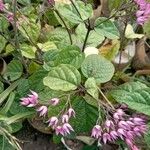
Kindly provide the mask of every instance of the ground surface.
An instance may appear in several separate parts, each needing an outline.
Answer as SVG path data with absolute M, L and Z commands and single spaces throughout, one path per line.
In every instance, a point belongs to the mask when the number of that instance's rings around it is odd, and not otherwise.
M 52 141 L 52 136 L 50 135 L 43 134 L 39 132 L 33 128 L 26 122 L 25 122 L 23 126 L 23 129 L 16 134 L 16 137 L 23 142 L 21 145 L 23 149 L 24 150 L 65 150 L 67 149 L 63 148 L 61 144 L 59 145 L 54 144 Z

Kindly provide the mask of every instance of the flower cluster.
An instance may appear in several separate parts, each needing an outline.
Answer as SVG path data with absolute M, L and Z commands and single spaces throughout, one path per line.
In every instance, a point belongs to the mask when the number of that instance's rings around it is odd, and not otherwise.
M 36 92 L 32 91 L 31 90 L 31 94 L 28 95 L 28 97 L 21 98 L 21 100 L 20 104 L 27 107 L 35 107 L 38 103 L 38 94 Z
M 0 0 L 0 11 L 3 11 L 5 6 L 4 5 L 3 0 Z
M 66 113 L 63 114 L 59 120 L 58 118 L 54 116 L 50 118 L 47 122 L 48 122 L 49 126 L 51 126 L 51 128 L 55 130 L 56 134 L 56 135 L 60 134 L 64 136 L 68 134 L 70 134 L 71 131 L 74 131 L 71 125 L 68 123 L 70 118 L 73 117 L 75 117 L 75 112 L 73 108 L 69 108 Z
M 99 140 L 99 142 L 101 142 L 105 144 L 108 142 L 113 143 L 117 140 L 120 140 L 118 139 L 125 141 L 125 142 L 131 150 L 138 150 L 137 146 L 135 144 L 135 140 L 137 137 L 141 137 L 147 130 L 147 128 L 145 120 L 140 117 L 128 117 L 122 109 L 117 109 L 115 113 L 113 115 L 112 119 L 107 119 L 101 126 L 96 124 L 92 130 L 92 134 L 91 136 Z
M 150 20 L 150 3 L 145 0 L 134 0 L 139 7 L 139 9 L 136 14 L 137 19 L 137 23 L 141 25 L 143 25 L 149 18 Z
M 50 127 L 55 130 L 55 131 L 57 135 L 60 134 L 64 136 L 68 134 L 70 134 L 71 131 L 74 131 L 71 125 L 68 123 L 70 118 L 73 117 L 75 117 L 75 113 L 74 109 L 70 107 L 63 115 L 59 116 L 59 118 L 55 116 L 53 116 L 49 119 L 48 120 L 47 122 L 49 127 Z M 36 92 L 32 91 L 30 92 L 32 93 L 28 95 L 28 97 L 21 98 L 21 100 L 20 104 L 27 107 L 35 107 L 37 112 L 38 112 L 40 117 L 46 117 L 46 116 L 48 112 L 48 107 L 43 105 L 41 106 L 39 103 L 38 98 L 38 94 Z M 52 98 L 49 102 L 50 105 L 55 106 L 59 103 L 59 99 L 57 98 Z

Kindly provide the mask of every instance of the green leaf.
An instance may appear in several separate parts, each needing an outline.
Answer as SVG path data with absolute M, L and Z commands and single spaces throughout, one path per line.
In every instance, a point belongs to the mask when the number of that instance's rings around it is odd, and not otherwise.
M 150 144 L 149 146 L 150 140 L 150 129 L 147 133 L 147 135 L 146 133 L 144 137 L 147 147 L 150 148 Z M 150 123 L 149 126 L 150 128 Z
M 43 79 L 46 75 L 47 77 L 48 72 L 43 69 L 40 69 L 38 70 L 29 77 L 28 80 L 30 89 L 35 91 L 38 92 L 42 91 L 45 87 L 43 83 Z
M 49 41 L 44 43 L 39 43 L 37 44 L 42 51 L 44 52 L 48 51 L 52 49 L 53 51 L 53 49 L 57 49 L 57 47 L 54 43 L 54 42 Z
M 83 1 L 75 1 L 75 4 L 80 13 L 82 20 L 86 20 L 91 17 L 92 17 L 93 13 L 92 5 L 87 3 L 86 5 Z
M 98 99 L 99 93 L 98 88 L 96 84 L 96 82 L 94 78 L 88 78 L 86 82 L 85 83 L 85 87 L 87 91 L 90 95 L 96 99 Z
M 8 64 L 7 69 L 7 70 L 4 75 L 4 78 L 7 80 L 13 81 L 21 77 L 21 76 L 23 72 L 23 68 L 22 63 L 18 60 L 13 60 Z
M 77 68 L 77 69 L 80 68 L 81 65 L 85 57 L 84 55 L 78 47 L 74 46 L 67 46 L 65 49 L 61 50 L 57 56 L 55 61 L 54 61 L 56 65 L 63 64 L 69 64 Z
M 0 94 L 3 92 L 4 88 L 4 84 L 0 81 Z
M 143 27 L 144 31 L 144 34 L 145 32 L 147 36 L 150 37 L 150 27 L 149 29 L 150 25 L 150 20 L 149 20 L 145 22 Z
M 130 82 L 132 83 L 127 83 L 123 85 L 119 86 L 119 88 L 117 88 L 117 89 L 110 92 L 110 97 L 111 95 L 113 99 L 114 98 L 117 102 L 122 103 L 126 103 L 130 108 L 142 113 L 147 114 L 145 115 L 150 115 L 150 88 L 143 84 L 139 82 Z
M 0 30 L 1 32 L 5 32 L 7 29 L 9 25 L 9 24 L 6 18 L 2 17 L 0 17 Z
M 0 94 L 0 104 L 4 101 L 11 92 L 17 87 L 20 82 L 20 80 L 19 80 L 17 81 L 16 81 L 10 85 L 7 89 Z
M 18 2 L 24 5 L 28 5 L 31 4 L 31 0 L 18 0 Z
M 78 23 L 82 22 L 81 18 L 80 18 L 75 10 L 74 10 L 72 5 L 70 5 L 62 3 L 56 3 L 56 5 L 55 6 L 59 13 L 60 15 L 61 13 L 61 15 L 65 21 L 70 22 L 74 24 L 78 24 Z M 58 19 L 60 23 L 62 22 Z M 56 16 L 57 18 L 57 14 L 55 14 Z
M 49 40 L 54 42 L 58 47 L 60 43 L 63 43 L 64 46 L 64 44 L 69 45 L 70 43 L 69 37 L 67 32 L 66 29 L 62 28 L 58 27 L 60 28 L 56 28 L 51 34 L 50 33 Z
M 45 85 L 54 90 L 58 90 L 65 91 L 75 90 L 80 83 L 81 81 L 81 76 L 77 69 L 74 67 L 70 65 L 61 65 L 57 67 L 56 67 L 52 70 L 49 72 L 48 76 L 43 79 L 43 81 L 44 85 Z
M 15 150 L 15 148 L 13 148 L 13 147 L 4 136 L 0 136 L 0 144 L 1 150 Z
M 6 39 L 2 36 L 0 34 L 0 54 L 1 52 L 4 48 L 6 43 L 7 43 Z
M 20 131 L 22 127 L 23 127 L 21 122 L 15 122 L 17 123 L 13 123 L 11 124 L 12 132 L 13 133 L 15 133 L 19 131 L 19 129 Z
M 117 28 L 114 23 L 110 20 L 108 20 L 108 19 L 104 17 L 101 17 L 97 19 L 95 23 L 95 28 L 96 32 L 100 34 L 100 35 L 104 35 L 106 37 L 110 39 L 119 39 L 119 32 Z
M 76 133 L 80 133 L 81 134 L 83 132 L 88 132 L 92 130 L 92 128 L 95 124 L 98 116 L 98 112 L 96 108 L 92 106 L 87 103 L 86 102 L 82 97 L 75 97 L 72 101 L 72 106 L 74 109 L 76 113 L 76 118 L 72 118 L 71 120 L 71 124 L 75 130 Z
M 7 124 L 9 125 L 16 122 L 21 119 L 26 118 L 34 114 L 33 112 L 23 112 L 25 113 L 20 113 L 8 118 L 9 119 L 6 119 Z
M 103 57 L 98 55 L 89 55 L 89 57 L 88 55 L 84 61 L 81 66 L 81 70 L 83 74 L 86 78 L 90 78 L 91 77 L 95 78 L 97 83 L 104 83 L 110 80 L 114 74 L 115 69 L 114 68 L 113 64 L 109 61 Z
M 30 42 L 32 39 L 32 42 L 36 42 L 37 41 L 40 34 L 41 27 L 40 22 L 36 22 L 36 19 L 30 18 L 32 19 L 28 18 L 29 19 L 25 18 L 27 19 L 21 18 L 19 18 L 19 22 L 18 22 L 19 24 L 18 28 L 20 31 L 22 35 L 23 36 L 29 40 Z
M 91 31 L 90 31 L 87 41 L 86 47 L 87 46 L 91 46 L 95 47 L 102 43 L 102 42 L 105 38 L 103 34 L 99 35 L 101 34 L 99 33 L 94 30 L 93 30 Z M 83 46 L 83 42 L 84 43 L 87 32 L 87 29 L 83 23 L 81 23 L 81 25 L 80 23 L 76 29 L 76 34 L 77 40 L 81 46 L 82 44 Z
M 19 84 L 18 85 L 17 89 L 16 89 L 19 96 L 22 97 L 27 96 L 25 95 L 29 94 L 29 92 L 30 88 L 28 79 L 21 79 Z
M 9 110 L 15 98 L 15 93 L 13 92 L 11 93 L 10 93 L 9 97 L 6 103 L 3 107 L 0 112 L 2 112 L 0 113 L 5 115 Z
M 81 1 L 74 1 L 74 2 L 75 7 L 74 8 L 73 4 L 69 3 L 71 4 L 58 3 L 60 2 L 56 3 L 55 2 L 55 6 L 61 16 L 68 27 L 71 28 L 77 24 L 78 24 L 86 20 L 92 16 L 93 15 L 93 11 L 92 6 L 91 4 L 86 4 L 85 6 L 85 3 Z M 64 24 L 60 18 L 60 17 L 57 16 L 59 15 L 55 13 L 55 15 L 57 19 L 62 26 L 64 26 Z M 76 7 L 79 11 L 79 13 L 75 8 Z
M 22 55 L 26 57 L 26 58 L 30 58 L 31 59 L 35 58 L 36 47 L 26 44 L 22 44 L 21 46 L 20 44 L 20 48 Z

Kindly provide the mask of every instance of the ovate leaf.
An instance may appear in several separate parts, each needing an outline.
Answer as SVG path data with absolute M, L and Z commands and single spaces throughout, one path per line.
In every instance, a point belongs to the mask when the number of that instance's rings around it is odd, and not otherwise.
M 110 80 L 114 74 L 115 69 L 114 68 L 113 64 L 102 56 L 96 55 L 90 55 L 88 56 L 87 56 L 83 63 L 82 62 L 81 69 L 83 74 L 86 78 L 90 78 L 91 77 L 95 78 L 97 83 L 104 83 Z
M 117 89 L 110 92 L 110 94 L 117 102 L 122 103 L 126 103 L 130 108 L 145 114 L 148 115 L 150 115 L 150 88 L 143 84 L 139 82 L 130 82 L 132 83 L 127 83 L 123 85 L 122 85 L 118 88 Z
M 54 90 L 58 90 L 65 91 L 75 90 L 77 88 L 81 81 L 81 76 L 77 69 L 74 67 L 70 65 L 61 65 L 57 67 L 56 67 L 52 70 L 49 72 L 48 76 L 43 79 L 43 81 L 44 85 L 45 85 Z

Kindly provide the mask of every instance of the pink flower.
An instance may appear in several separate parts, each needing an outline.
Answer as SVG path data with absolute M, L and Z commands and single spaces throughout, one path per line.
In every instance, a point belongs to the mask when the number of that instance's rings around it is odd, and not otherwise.
M 133 141 L 127 138 L 126 140 L 125 138 L 125 141 L 128 146 L 128 147 L 132 148 L 134 145 L 133 146 Z
M 60 134 L 64 136 L 65 134 L 64 130 L 62 126 L 57 126 L 55 130 L 57 136 L 58 135 Z
M 119 113 L 114 113 L 113 115 L 114 119 L 119 120 L 120 118 L 118 114 Z
M 136 125 L 144 125 L 145 123 L 145 121 L 141 118 L 136 117 L 134 118 L 133 119 L 133 123 Z
M 124 129 L 120 128 L 117 130 L 118 137 L 119 136 L 122 140 L 124 135 L 125 137 L 126 135 L 126 131 Z
M 103 136 L 103 141 L 105 145 L 107 142 L 107 141 L 111 141 L 111 137 L 108 133 L 104 133 Z
M 130 130 L 130 125 L 125 121 L 119 121 L 118 126 L 118 127 L 122 128 L 126 130 Z
M 36 92 L 32 91 L 30 92 L 33 93 L 27 96 L 29 97 L 21 98 L 21 100 L 20 104 L 27 107 L 33 107 L 37 105 L 38 103 L 38 94 Z
M 50 101 L 51 105 L 55 106 L 59 103 L 59 99 L 57 98 L 52 98 Z
M 126 113 L 121 109 L 117 109 L 116 111 L 120 117 L 121 116 L 122 116 Z
M 145 0 L 134 0 L 137 4 L 139 7 L 139 9 L 136 14 L 137 19 L 137 23 L 141 25 L 143 25 L 150 17 L 150 3 Z
M 64 133 L 65 135 L 70 134 L 70 131 L 74 131 L 74 130 L 70 124 L 69 123 L 65 123 L 63 126 Z
M 102 133 L 102 130 L 100 126 L 99 125 L 95 125 L 92 130 L 92 132 L 91 136 L 97 139 L 101 137 Z
M 110 134 L 112 140 L 116 140 L 118 137 L 118 135 L 116 131 L 111 131 Z
M 105 125 L 108 129 L 109 128 L 113 126 L 114 126 L 114 125 L 113 121 L 109 120 L 106 120 Z
M 69 117 L 69 118 L 73 116 L 74 118 L 75 116 L 75 112 L 73 108 L 69 108 L 67 113 Z
M 24 106 L 27 106 L 31 103 L 30 102 L 29 98 L 21 98 L 21 100 L 20 104 Z
M 52 117 L 46 122 L 50 124 L 47 125 L 50 126 L 53 128 L 57 125 L 58 121 L 58 118 L 54 116 Z
M 132 150 L 141 150 L 135 145 L 133 145 L 132 148 Z
M 128 131 L 126 134 L 126 138 L 133 140 L 134 136 L 135 135 L 133 131 Z
M 48 111 L 48 110 L 47 106 L 42 106 L 38 108 L 37 111 L 40 112 L 40 116 L 44 116 L 45 117 Z
M 69 116 L 67 115 L 63 115 L 62 118 L 62 123 L 67 123 L 69 120 Z
M 66 123 L 62 126 L 57 126 L 55 130 L 56 131 L 56 135 L 60 134 L 64 136 L 68 134 L 70 134 L 71 131 L 74 131 L 72 127 L 69 123 Z
M 5 6 L 2 0 L 0 0 L 0 11 L 3 11 L 5 7 Z
M 14 14 L 10 12 L 9 12 L 7 16 L 8 21 L 11 23 L 15 22 L 14 21 Z

